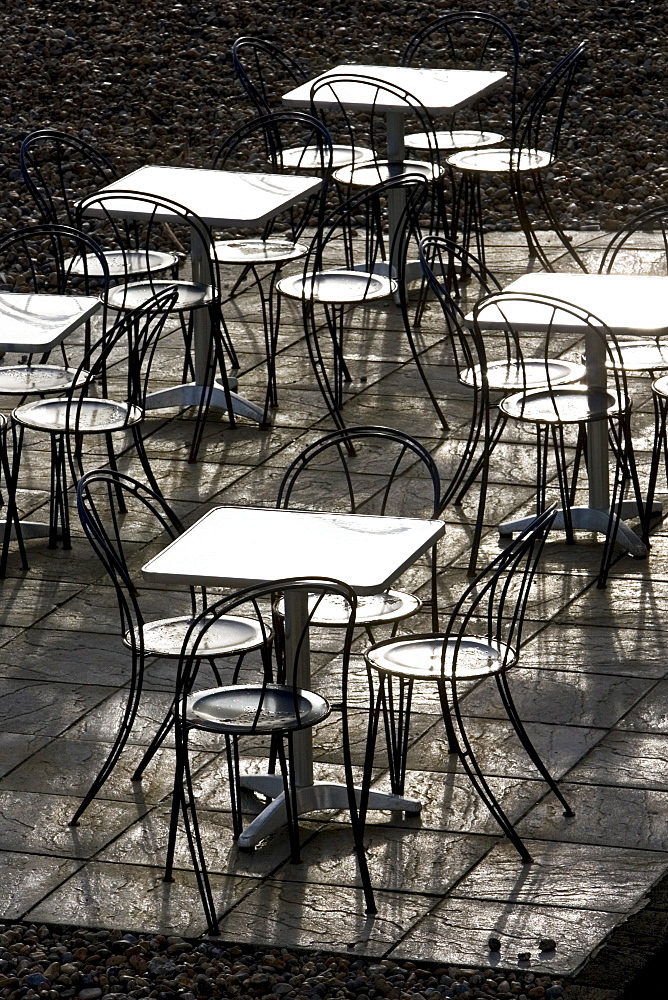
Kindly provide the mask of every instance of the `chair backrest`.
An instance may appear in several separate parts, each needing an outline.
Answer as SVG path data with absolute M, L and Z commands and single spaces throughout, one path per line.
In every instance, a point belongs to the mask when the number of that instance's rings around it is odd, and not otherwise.
M 501 284 L 483 262 L 453 241 L 441 236 L 426 236 L 419 242 L 419 254 L 421 265 L 429 286 L 441 307 L 449 340 L 449 346 L 458 379 L 464 371 L 474 371 L 485 362 L 484 338 L 479 341 L 464 321 L 469 308 L 480 298 L 501 291 Z M 456 273 L 456 264 L 460 264 L 460 271 L 466 271 L 468 279 L 465 283 L 460 282 Z
M 184 529 L 179 519 L 161 495 L 134 479 L 116 471 L 96 469 L 85 474 L 77 485 L 77 509 L 84 532 L 105 569 L 114 587 L 119 607 L 122 633 L 128 637 L 133 653 L 143 656 L 143 642 L 141 632 L 144 621 L 137 590 L 128 563 L 128 556 L 137 541 L 144 543 L 163 536 L 166 544 L 182 533 Z M 191 589 L 192 614 L 196 614 L 201 607 Z M 128 513 L 118 514 L 118 499 L 122 495 Z
M 442 669 L 444 674 L 457 676 L 457 664 L 460 655 L 465 656 L 468 651 L 466 639 L 474 634 L 491 642 L 498 651 L 500 667 L 516 662 L 521 650 L 523 627 L 530 590 L 544 545 L 557 513 L 557 508 L 554 504 L 541 513 L 497 556 L 482 570 L 465 590 L 448 617 L 443 632 L 452 643 L 443 643 Z
M 232 58 L 234 71 L 244 91 L 255 107 L 259 115 L 265 115 L 280 108 L 282 94 L 307 80 L 308 76 L 300 64 L 275 44 L 267 40 L 252 36 L 244 36 L 236 39 L 232 47 Z
M 545 151 L 550 153 L 550 162 L 557 157 L 566 108 L 576 74 L 585 49 L 585 42 L 581 42 L 566 56 L 560 61 L 539 86 L 523 107 L 517 118 L 516 134 L 512 144 L 517 153 L 531 154 L 536 151 Z M 547 165 L 542 161 L 542 167 Z
M 80 198 L 112 182 L 118 175 L 115 167 L 109 159 L 93 146 L 81 139 L 54 128 L 46 128 L 32 132 L 23 140 L 20 150 L 20 166 L 23 177 L 45 222 L 64 222 L 75 224 L 77 203 Z
M 437 517 L 440 498 L 440 477 L 435 461 L 427 449 L 407 433 L 391 428 L 376 426 L 358 426 L 331 432 L 305 448 L 286 470 L 278 490 L 277 507 L 317 510 L 325 504 L 329 510 L 381 515 Z
M 401 65 L 440 68 L 487 70 L 505 70 L 507 74 L 508 111 L 504 117 L 514 133 L 516 110 L 516 99 L 520 53 L 518 40 L 513 30 L 505 21 L 493 14 L 477 11 L 454 11 L 442 15 L 419 29 L 409 41 L 401 57 Z M 498 105 L 498 92 L 492 96 L 493 104 Z M 477 107 L 475 113 L 480 116 Z
M 622 273 L 637 273 L 640 255 L 643 273 L 659 274 L 664 275 L 668 273 L 668 206 L 664 205 L 645 210 L 615 233 L 605 249 L 598 269 L 600 273 L 609 273 L 615 271 Z M 653 256 L 648 260 L 648 250 Z
M 104 254 L 97 241 L 79 230 L 67 225 L 51 223 L 17 229 L 0 240 L 0 290 L 5 291 L 92 295 L 99 294 L 109 287 L 109 270 Z

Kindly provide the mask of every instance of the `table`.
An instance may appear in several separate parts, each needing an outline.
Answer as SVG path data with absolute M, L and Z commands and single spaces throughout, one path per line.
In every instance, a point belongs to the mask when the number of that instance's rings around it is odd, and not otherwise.
M 302 175 L 273 174 L 150 165 L 142 167 L 116 180 L 96 193 L 127 190 L 177 202 L 198 216 L 211 228 L 231 227 L 236 228 L 261 227 L 271 219 L 318 189 L 322 185 L 319 178 Z M 205 385 L 211 333 L 207 309 L 195 309 L 194 316 L 195 381 L 147 394 L 146 409 L 181 405 L 198 406 L 204 394 L 208 397 L 209 392 Z M 183 221 L 165 210 L 150 214 L 145 204 L 128 199 L 119 201 L 109 206 L 115 216 L 141 221 L 149 217 L 172 223 Z M 204 276 L 204 261 L 208 259 L 210 246 L 204 246 L 198 234 L 193 231 L 191 240 L 192 280 L 201 283 Z M 265 419 L 264 409 L 232 391 L 233 410 L 237 414 L 262 423 Z M 224 388 L 216 382 L 211 392 L 209 405 L 222 409 L 227 409 Z M 231 380 L 232 388 L 236 388 L 236 380 Z
M 27 354 L 44 354 L 63 342 L 67 336 L 101 309 L 102 304 L 99 297 L 43 293 L 9 293 L 0 293 L 0 351 Z M 42 522 L 22 521 L 21 528 L 24 538 L 49 537 L 49 525 Z
M 453 113 L 476 102 L 501 84 L 507 74 L 503 71 L 436 69 L 396 66 L 341 64 L 283 95 L 283 103 L 291 107 L 311 107 L 311 89 L 315 83 L 334 75 L 348 75 L 365 76 L 402 88 L 410 94 L 431 114 Z M 336 93 L 328 101 L 326 88 L 319 91 L 316 103 L 319 108 L 344 106 L 348 110 L 369 110 L 373 107 L 385 113 L 387 125 L 387 160 L 391 163 L 402 163 L 405 159 L 405 117 L 414 111 L 409 105 L 389 93 L 379 100 L 374 100 L 375 92 L 372 86 L 360 80 L 345 84 L 337 84 Z M 402 208 L 400 192 L 394 192 L 388 203 L 388 222 L 390 239 L 392 243 Z M 419 262 L 410 262 L 408 279 L 420 276 Z
M 148 582 L 192 585 L 242 587 L 289 577 L 325 576 L 346 582 L 360 595 L 372 594 L 390 586 L 419 556 L 431 548 L 446 528 L 442 521 L 382 516 L 354 515 L 266 508 L 220 507 L 209 512 L 144 566 L 141 573 Z M 320 809 L 348 808 L 347 788 L 342 784 L 314 781 L 311 730 L 295 734 L 295 766 L 299 813 Z M 285 824 L 285 809 L 280 775 L 257 775 L 242 777 L 242 785 L 273 800 L 243 832 L 238 845 L 248 849 Z M 296 647 L 308 618 L 307 591 L 301 591 L 286 595 L 285 616 L 286 649 L 288 658 L 297 654 Z M 372 790 L 368 808 L 417 812 L 422 808 L 419 801 Z M 297 676 L 299 685 L 309 689 L 311 681 L 308 641 L 300 646 Z
M 503 291 L 547 295 L 575 305 L 602 320 L 615 335 L 657 336 L 668 335 L 668 276 L 567 273 L 533 273 L 524 275 L 507 286 Z M 588 431 L 588 465 L 589 503 L 587 507 L 573 507 L 571 512 L 574 528 L 606 532 L 609 515 L 608 425 L 603 420 L 591 425 Z M 517 304 L 517 308 L 506 312 L 506 318 L 519 330 L 539 330 L 541 310 L 532 317 L 530 305 Z M 591 344 L 585 341 L 585 354 L 590 383 L 605 384 L 605 359 L 600 357 Z M 635 557 L 647 555 L 646 547 L 629 527 L 620 521 L 617 538 Z M 563 314 L 561 323 L 553 324 L 553 328 L 576 334 L 587 331 L 578 325 L 576 317 Z M 527 518 L 499 525 L 501 535 L 508 535 L 525 527 L 532 518 Z M 500 315 L 495 325 L 493 310 L 485 310 L 480 329 L 497 329 L 502 320 Z M 638 513 L 634 501 L 625 501 L 622 505 L 622 517 L 632 517 Z M 467 322 L 472 322 L 472 313 L 466 317 Z M 557 519 L 555 527 L 564 526 Z

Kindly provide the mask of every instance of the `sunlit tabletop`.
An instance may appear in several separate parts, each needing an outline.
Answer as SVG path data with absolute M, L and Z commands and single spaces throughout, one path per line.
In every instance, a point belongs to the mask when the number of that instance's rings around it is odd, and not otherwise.
M 59 344 L 75 329 L 102 308 L 99 298 L 92 296 L 63 295 L 46 293 L 4 293 L 0 294 L 0 350 L 11 352 L 46 352 Z

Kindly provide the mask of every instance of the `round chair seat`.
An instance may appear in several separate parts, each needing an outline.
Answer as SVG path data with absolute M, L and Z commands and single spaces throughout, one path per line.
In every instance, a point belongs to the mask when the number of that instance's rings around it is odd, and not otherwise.
M 580 385 L 566 386 L 549 389 L 539 388 L 526 392 L 516 393 L 502 400 L 499 407 L 507 416 L 518 420 L 536 423 L 561 424 L 588 422 L 606 418 L 624 412 L 628 407 L 628 401 L 621 405 L 616 393 L 600 388 L 590 388 Z
M 200 622 L 200 628 L 192 633 L 190 640 L 190 649 L 201 631 L 205 629 L 205 635 L 197 649 L 198 656 L 207 658 L 251 651 L 260 647 L 273 633 L 265 626 L 264 631 L 258 621 L 248 617 L 227 615 L 221 616 L 216 622 Z M 192 617 L 184 616 L 145 622 L 142 631 L 144 649 L 147 654 L 170 657 L 177 657 L 181 655 L 186 634 L 193 620 Z M 131 635 L 128 631 L 124 637 L 125 644 L 132 647 Z
M 399 162 L 393 162 L 378 160 L 370 160 L 354 164 L 350 164 L 336 170 L 333 176 L 338 182 L 359 187 L 371 187 L 390 179 L 406 175 L 413 175 L 417 174 L 431 181 L 439 180 L 443 175 L 443 169 L 428 162 L 417 160 L 406 160 Z
M 619 350 L 621 357 L 621 368 L 628 372 L 641 372 L 668 369 L 668 341 L 652 340 L 645 341 L 635 340 L 618 342 Z M 612 359 L 608 358 L 607 361 L 610 368 Z
M 179 258 L 176 253 L 153 251 L 105 251 L 104 256 L 108 266 L 110 277 L 123 277 L 127 274 L 144 274 L 163 271 L 176 266 L 179 262 Z M 64 262 L 65 268 L 76 274 L 87 274 L 91 276 L 102 276 L 102 270 L 99 260 L 93 255 L 87 255 L 85 263 L 81 257 L 70 258 Z
M 489 388 L 493 390 L 505 391 L 549 385 L 578 382 L 585 377 L 585 366 L 578 363 L 557 359 L 529 359 L 522 363 L 511 364 L 506 361 L 489 362 L 487 372 Z M 464 370 L 460 376 L 460 381 L 470 387 L 481 386 L 482 378 L 480 366 Z
M 62 392 L 70 388 L 76 375 L 76 370 L 48 364 L 20 365 L 0 367 L 0 395 L 10 395 L 41 394 L 57 392 Z
M 652 383 L 652 390 L 656 395 L 668 398 L 668 376 L 663 376 Z
M 365 658 L 369 665 L 379 672 L 408 679 L 449 680 L 477 679 L 498 673 L 515 663 L 515 651 L 506 645 L 493 640 L 471 636 L 461 639 L 435 634 L 423 634 L 404 638 L 388 640 L 371 647 L 365 652 Z
M 143 411 L 137 406 L 128 407 L 127 403 L 101 398 L 92 397 L 83 400 L 81 406 L 76 402 L 69 403 L 68 398 L 43 399 L 24 404 L 13 410 L 13 418 L 26 427 L 49 433 L 65 433 L 68 429 L 68 403 L 69 405 L 69 430 L 79 433 L 98 433 L 118 431 L 138 423 L 143 419 Z
M 356 625 L 370 625 L 398 621 L 411 616 L 423 606 L 421 600 L 414 595 L 396 590 L 389 590 L 378 593 L 358 597 Z M 310 594 L 309 599 L 309 613 L 313 610 L 314 605 L 317 601 L 317 607 L 309 621 L 312 626 L 346 627 L 349 619 L 349 606 L 343 599 L 335 595 L 326 595 L 319 599 Z M 282 599 L 276 603 L 276 609 L 279 615 L 284 616 L 284 603 Z
M 290 298 L 313 300 L 324 303 L 340 304 L 365 302 L 384 298 L 394 294 L 398 286 L 396 281 L 384 275 L 340 269 L 322 272 L 306 279 L 301 275 L 290 276 L 280 280 L 277 285 L 279 291 Z
M 321 159 L 316 147 L 296 147 L 284 151 L 282 155 L 283 166 L 292 169 L 302 169 L 308 171 L 318 171 L 321 167 Z M 371 159 L 374 151 L 367 147 L 357 146 L 353 149 L 350 145 L 333 145 L 332 152 L 332 165 L 334 169 L 356 161 Z
M 254 264 L 285 263 L 305 256 L 308 252 L 308 246 L 285 239 L 272 238 L 267 240 L 249 238 L 249 239 L 215 241 L 215 254 L 218 264 L 237 264 L 241 265 Z
M 433 133 L 424 132 L 406 135 L 404 142 L 406 148 L 421 151 L 436 151 L 450 154 L 459 150 L 476 149 L 500 144 L 506 140 L 502 134 L 477 130 L 446 130 Z M 436 143 L 434 148 L 434 139 Z
M 331 712 L 329 703 L 319 695 L 307 690 L 271 684 L 265 686 L 240 684 L 227 687 L 213 688 L 190 695 L 187 702 L 187 719 L 191 725 L 210 731 L 238 735 L 250 734 L 270 734 L 276 731 L 287 732 L 311 727 L 326 718 Z
M 129 310 L 138 308 L 164 288 L 176 287 L 178 291 L 178 297 L 172 311 L 190 310 L 212 302 L 211 287 L 202 284 L 188 281 L 171 281 L 164 279 L 157 281 L 151 281 L 135 282 L 110 288 L 107 294 L 107 302 L 110 307 L 119 310 Z
M 448 165 L 464 171 L 508 173 L 511 168 L 516 171 L 524 171 L 544 169 L 552 163 L 553 157 L 549 151 L 533 150 L 514 151 L 509 149 L 484 148 L 480 149 L 465 150 L 454 154 L 447 158 Z

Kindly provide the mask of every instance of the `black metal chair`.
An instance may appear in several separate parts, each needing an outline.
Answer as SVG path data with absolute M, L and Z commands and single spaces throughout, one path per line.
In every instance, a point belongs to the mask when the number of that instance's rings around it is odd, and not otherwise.
M 403 794 L 405 780 L 412 695 L 415 683 L 429 682 L 438 688 L 450 754 L 455 754 L 485 805 L 518 851 L 523 862 L 531 862 L 531 856 L 490 786 L 476 757 L 462 712 L 460 685 L 494 676 L 507 715 L 524 749 L 541 775 L 562 804 L 568 817 L 573 813 L 525 730 L 513 701 L 507 675 L 510 668 L 518 664 L 522 651 L 523 624 L 532 583 L 544 544 L 557 512 L 553 506 L 541 514 L 486 567 L 465 590 L 447 617 L 441 630 L 425 634 L 404 635 L 380 642 L 368 649 L 365 654 L 375 712 L 374 725 L 366 754 L 364 789 L 369 787 L 375 744 L 375 735 L 381 710 L 384 717 L 392 763 L 390 771 L 393 792 Z M 392 681 L 399 682 L 399 691 L 393 690 Z
M 49 434 L 51 444 L 51 482 L 49 547 L 55 548 L 61 531 L 63 548 L 71 548 L 68 496 L 68 483 L 70 476 L 75 485 L 84 473 L 84 441 L 89 435 L 104 434 L 110 468 L 117 470 L 113 435 L 127 431 L 149 482 L 155 490 L 160 491 L 144 448 L 141 426 L 144 416 L 144 402 L 156 347 L 168 315 L 177 298 L 178 290 L 167 287 L 135 309 L 121 314 L 115 326 L 100 337 L 84 354 L 63 396 L 43 398 L 19 405 L 11 414 L 17 429 L 17 455 L 20 463 L 25 431 Z
M 345 337 L 346 319 L 354 305 L 365 305 L 394 296 L 398 298 L 405 326 L 408 322 L 406 265 L 410 248 L 414 247 L 417 257 L 417 244 L 420 234 L 420 214 L 428 195 L 428 184 L 420 175 L 403 175 L 359 192 L 330 214 L 312 240 L 301 274 L 283 278 L 277 284 L 279 293 L 300 301 L 307 344 L 317 381 L 335 425 L 340 428 L 345 426 L 342 411 L 344 400 L 344 384 L 352 379 L 345 357 Z M 385 206 L 388 199 L 397 196 L 402 203 L 394 232 L 388 247 L 385 228 Z M 322 322 L 320 308 L 324 314 L 325 328 Z
M 276 748 L 283 781 L 283 798 L 293 863 L 300 860 L 298 787 L 295 778 L 295 737 L 328 718 L 332 708 L 325 698 L 300 686 L 298 657 L 321 598 L 334 596 L 347 608 L 347 622 L 341 658 L 341 706 L 343 759 L 354 842 L 368 911 L 376 912 L 374 897 L 363 847 L 363 823 L 353 781 L 347 706 L 348 665 L 355 622 L 356 596 L 344 583 L 322 578 L 292 578 L 252 587 L 223 598 L 194 620 L 185 640 L 177 680 L 176 738 L 177 762 L 165 877 L 167 881 L 172 880 L 174 852 L 179 813 L 183 819 L 209 931 L 215 935 L 218 931 L 216 909 L 206 868 L 205 853 L 198 824 L 195 793 L 189 762 L 189 734 L 196 730 L 224 736 L 229 774 L 234 836 L 238 837 L 242 830 L 239 740 L 244 737 L 267 737 Z M 277 595 L 306 590 L 312 597 L 307 618 L 293 638 L 294 658 L 284 652 L 270 661 L 266 656 L 253 677 L 248 675 L 232 685 L 192 692 L 201 651 L 208 633 L 222 615 L 250 614 L 262 623 Z M 269 651 L 270 627 L 263 625 L 268 639 L 264 648 Z
M 193 642 L 206 627 L 206 638 L 198 643 L 198 654 L 193 669 L 193 682 L 199 662 L 206 659 L 212 670 L 217 684 L 223 683 L 215 660 L 233 656 L 237 658 L 234 674 L 238 673 L 245 655 L 271 640 L 271 633 L 254 617 L 220 615 L 211 623 L 199 615 L 207 606 L 206 590 L 189 588 L 189 613 L 156 620 L 146 620 L 141 608 L 140 594 L 128 564 L 129 538 L 124 537 L 124 516 L 118 513 L 119 495 L 129 524 L 140 520 L 142 541 L 164 537 L 168 543 L 184 531 L 183 525 L 160 493 L 123 474 L 108 470 L 94 470 L 82 476 L 77 489 L 77 508 L 84 532 L 112 582 L 118 602 L 122 640 L 131 652 L 131 671 L 126 704 L 118 732 L 107 758 L 69 824 L 77 825 L 82 815 L 110 776 L 130 736 L 140 706 L 146 661 L 150 656 L 179 660 L 187 633 Z M 144 770 L 166 738 L 174 723 L 173 705 L 132 777 L 133 781 L 140 780 Z
M 9 545 L 13 535 L 18 544 L 22 570 L 29 568 L 21 523 L 16 500 L 16 466 L 14 460 L 15 454 L 10 447 L 9 422 L 5 414 L 0 414 L 0 475 L 2 482 L 2 493 L 0 493 L 0 507 L 4 507 L 4 523 L 2 537 L 2 548 L 0 554 L 0 578 L 4 580 L 6 576 L 9 553 Z
M 508 133 L 515 134 L 516 103 L 520 49 L 515 33 L 505 21 L 493 14 L 476 11 L 458 11 L 444 14 L 418 30 L 408 43 L 402 56 L 401 65 L 426 67 L 480 70 L 507 70 L 507 84 L 499 101 L 499 91 L 495 91 L 491 98 L 477 103 L 474 108 L 454 113 L 446 129 L 436 128 L 437 152 L 448 155 L 463 149 L 478 149 L 501 144 Z M 431 150 L 433 139 L 430 135 L 421 132 L 405 135 L 405 147 L 418 153 Z
M 526 239 L 530 257 L 537 257 L 546 270 L 554 269 L 539 241 L 525 200 L 524 189 L 525 179 L 532 182 L 541 209 L 558 238 L 576 263 L 584 271 L 586 267 L 564 231 L 545 189 L 543 175 L 555 162 L 558 156 L 562 129 L 568 100 L 585 46 L 584 41 L 558 63 L 526 103 L 517 116 L 515 131 L 507 148 L 487 147 L 462 151 L 449 156 L 446 162 L 463 176 L 457 187 L 457 199 L 453 215 L 452 230 L 456 234 L 461 219 L 463 227 L 462 239 L 466 250 L 475 239 L 479 259 L 484 260 L 484 221 L 480 181 L 485 174 L 492 174 L 507 177 L 517 217 Z
M 235 41 L 232 48 L 232 58 L 234 71 L 244 91 L 255 108 L 257 114 L 261 116 L 280 110 L 282 94 L 308 81 L 309 76 L 302 66 L 286 52 L 274 43 L 254 36 L 242 36 Z M 317 149 L 311 152 L 308 146 L 286 146 L 282 152 L 283 167 L 313 172 L 321 169 L 321 160 Z M 336 168 L 350 162 L 354 154 L 366 160 L 374 154 L 370 148 L 356 146 L 354 150 L 348 145 L 336 145 L 333 149 L 332 167 Z M 326 118 L 319 113 L 315 116 L 326 124 Z
M 239 171 L 248 170 L 279 174 L 292 171 L 301 164 L 291 162 L 288 168 L 284 163 L 284 152 L 289 142 L 301 137 L 302 143 L 298 148 L 307 156 L 310 167 L 322 175 L 323 180 L 319 192 L 291 209 L 284 217 L 272 219 L 257 236 L 242 235 L 236 238 L 215 241 L 215 258 L 218 265 L 242 268 L 242 272 L 231 293 L 232 297 L 241 283 L 249 273 L 258 291 L 261 306 L 264 331 L 264 345 L 267 362 L 267 386 L 264 423 L 266 424 L 269 407 L 278 407 L 275 361 L 280 321 L 280 300 L 275 287 L 283 266 L 304 257 L 308 251 L 308 244 L 298 242 L 307 226 L 318 228 L 324 217 L 332 159 L 332 143 L 326 128 L 319 120 L 298 112 L 285 111 L 261 116 L 241 126 L 222 144 L 213 161 L 213 168 Z M 270 269 L 269 278 L 263 273 L 266 268 Z
M 392 428 L 376 426 L 357 426 L 331 432 L 305 448 L 286 470 L 279 487 L 277 502 L 278 508 L 319 509 L 324 505 L 330 510 L 379 515 L 437 518 L 440 504 L 440 477 L 434 459 L 424 446 L 410 435 Z M 373 626 L 390 625 L 395 631 L 399 622 L 419 612 L 425 603 L 413 593 L 392 589 L 377 594 L 357 597 L 356 625 L 364 627 L 373 643 Z M 325 596 L 311 619 L 312 626 L 335 627 L 347 626 L 346 606 Z M 437 619 L 436 552 L 436 546 L 431 550 L 431 590 L 429 603 L 434 628 Z
M 548 454 L 552 449 L 566 540 L 571 545 L 574 541 L 575 490 L 579 473 L 580 442 L 602 425 L 606 427 L 615 460 L 615 473 L 598 582 L 599 587 L 605 587 L 621 516 L 626 484 L 631 481 L 640 517 L 644 513 L 631 437 L 631 399 L 616 337 L 603 321 L 577 306 L 548 296 L 506 291 L 483 299 L 473 308 L 473 327 L 477 338 L 493 339 L 500 362 L 516 369 L 515 391 L 506 392 L 498 407 L 505 417 L 535 429 L 537 454 L 536 475 L 536 500 L 538 513 L 545 509 L 548 484 Z M 583 342 L 586 346 L 587 382 L 575 384 L 559 379 L 560 355 L 570 350 L 582 352 Z M 563 333 L 571 331 L 582 338 L 578 345 L 564 348 Z M 541 365 L 548 376 L 547 381 L 531 381 L 537 365 Z M 575 459 L 569 475 L 567 453 L 569 446 L 575 446 Z M 488 383 L 493 366 L 488 353 L 485 375 Z M 577 433 L 577 439 L 568 441 L 568 428 Z M 600 372 L 595 366 L 595 358 L 601 358 Z M 557 372 L 556 378 L 550 373 L 554 365 Z M 598 470 L 587 469 L 590 475 L 596 475 Z

